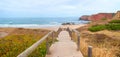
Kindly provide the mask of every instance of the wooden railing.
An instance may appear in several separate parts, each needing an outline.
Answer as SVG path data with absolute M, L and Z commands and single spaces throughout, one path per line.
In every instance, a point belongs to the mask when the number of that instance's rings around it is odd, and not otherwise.
M 77 46 L 77 51 L 81 50 L 80 49 L 80 32 L 74 29 L 67 28 L 66 30 L 69 32 L 71 39 L 72 40 L 76 42 Z M 88 57 L 92 57 L 92 46 L 88 46 Z
M 17 56 L 18 57 L 28 57 L 28 55 L 29 55 L 40 45 L 41 45 L 42 42 L 46 40 L 46 48 L 47 54 L 50 54 L 49 49 L 49 48 L 51 45 L 51 44 L 55 42 L 55 38 L 57 38 L 59 33 L 63 30 L 67 30 L 69 32 L 71 39 L 72 40 L 76 42 L 77 44 L 77 49 L 79 52 L 80 48 L 80 32 L 76 31 L 78 30 L 72 29 L 67 28 L 67 29 L 60 28 L 56 31 L 52 31 L 47 34 L 42 38 L 31 46 L 27 49 Z M 89 46 L 88 49 L 88 57 L 92 57 L 92 46 Z M 50 44 L 50 42 L 51 42 L 51 43 Z
M 63 30 L 60 28 L 56 31 L 52 31 L 47 34 L 35 43 L 24 51 L 16 57 L 27 57 L 40 45 L 42 45 L 40 44 L 46 40 L 46 50 L 47 54 L 50 54 L 49 49 L 50 45 L 55 42 L 55 38 L 57 38 L 59 33 L 61 33 L 59 32 Z
M 76 42 L 77 44 L 77 49 L 79 52 L 80 48 L 80 34 L 77 30 L 73 29 L 66 28 L 68 29 L 65 29 L 69 32 L 71 39 L 72 40 Z

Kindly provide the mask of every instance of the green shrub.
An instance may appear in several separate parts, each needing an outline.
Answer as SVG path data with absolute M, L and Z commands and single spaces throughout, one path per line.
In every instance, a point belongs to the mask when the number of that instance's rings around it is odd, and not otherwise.
M 37 48 L 37 49 L 31 53 L 28 57 L 45 57 L 46 53 L 46 41 L 45 41 L 38 47 Z
M 120 30 L 120 24 L 107 24 L 106 27 L 108 30 Z
M 113 20 L 108 23 L 120 23 L 120 20 Z
M 42 35 L 34 35 L 26 34 L 24 35 L 9 35 L 1 39 L 0 40 L 0 57 L 17 57 L 17 55 L 18 55 L 29 47 L 34 43 L 40 39 Z M 39 46 L 41 47 L 37 47 L 39 48 L 37 49 L 41 51 L 38 53 L 37 52 L 39 51 L 36 52 L 32 55 L 38 55 L 39 54 L 40 56 L 41 57 L 45 56 L 46 50 L 44 49 L 46 49 L 44 45 Z M 44 42 L 43 44 L 45 44 Z M 41 50 L 42 48 L 42 52 Z
M 88 29 L 89 30 L 93 32 L 101 31 L 102 30 L 106 29 L 106 26 L 104 25 L 95 25 L 97 26 L 93 26 Z
M 102 18 L 102 20 L 107 20 L 107 18 Z
M 113 24 L 109 23 L 111 24 L 101 25 L 95 25 L 87 29 L 90 31 L 95 32 L 107 29 L 108 30 L 120 30 L 120 24 L 116 23 Z

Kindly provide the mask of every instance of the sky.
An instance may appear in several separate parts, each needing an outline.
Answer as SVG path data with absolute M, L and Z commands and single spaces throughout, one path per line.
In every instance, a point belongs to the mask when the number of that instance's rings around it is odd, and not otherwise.
M 113 12 L 118 12 L 116 11 L 120 10 L 120 0 L 0 0 L 0 17 L 80 17 L 82 15 L 88 15 L 95 14 L 100 12 L 104 12 L 108 13 Z

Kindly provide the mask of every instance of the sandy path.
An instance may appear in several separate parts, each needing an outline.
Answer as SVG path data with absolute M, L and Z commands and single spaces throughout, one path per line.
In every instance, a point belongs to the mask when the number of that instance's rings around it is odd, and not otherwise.
M 55 42 L 50 48 L 51 55 L 50 53 L 50 55 L 46 55 L 46 57 L 83 57 L 80 51 L 77 51 L 77 47 L 76 43 L 72 41 L 67 31 L 63 31 L 59 34 L 58 38 L 58 42 Z

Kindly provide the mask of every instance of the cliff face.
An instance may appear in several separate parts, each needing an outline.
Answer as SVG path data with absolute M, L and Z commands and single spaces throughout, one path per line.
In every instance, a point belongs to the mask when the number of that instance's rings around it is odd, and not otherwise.
M 120 11 L 117 11 L 117 12 L 113 18 L 114 19 L 120 19 Z
M 80 20 L 88 20 L 90 16 L 88 15 L 84 15 L 80 17 Z
M 114 13 L 97 13 L 99 14 L 95 14 L 90 16 L 85 15 L 81 17 L 80 18 L 80 19 L 85 20 L 92 20 L 90 21 L 100 20 L 104 18 L 108 19 L 112 19 L 114 15 Z
M 105 18 L 106 19 L 112 19 L 114 14 L 115 13 L 100 13 L 98 14 L 97 14 L 90 16 L 90 20 L 94 20 L 92 21 L 96 20 L 100 20 Z

